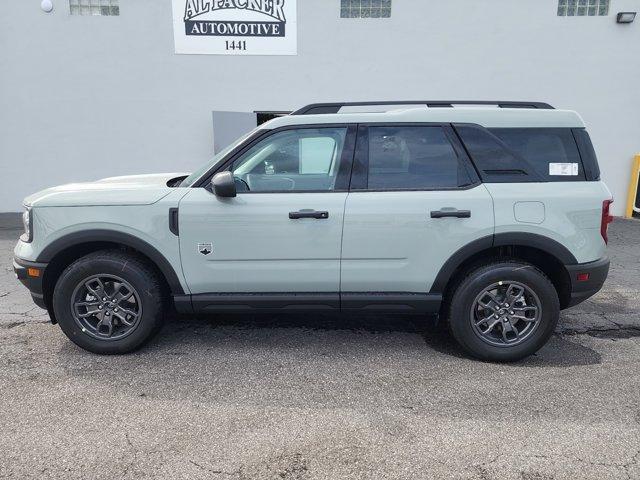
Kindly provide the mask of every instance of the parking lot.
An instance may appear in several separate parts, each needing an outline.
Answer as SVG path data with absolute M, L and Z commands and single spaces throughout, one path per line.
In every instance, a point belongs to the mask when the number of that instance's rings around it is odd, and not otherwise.
M 506 365 L 483 363 L 465 358 L 444 330 L 421 318 L 325 316 L 222 316 L 214 318 L 171 319 L 154 342 L 135 354 L 107 358 L 90 354 L 73 345 L 33 302 L 14 276 L 11 265 L 12 249 L 19 234 L 14 217 L 0 216 L 0 478 L 136 478 L 411 479 L 464 478 L 473 479 L 640 478 L 640 221 L 615 220 L 609 232 L 612 269 L 604 290 L 581 306 L 563 312 L 558 332 L 540 353 L 520 363 Z

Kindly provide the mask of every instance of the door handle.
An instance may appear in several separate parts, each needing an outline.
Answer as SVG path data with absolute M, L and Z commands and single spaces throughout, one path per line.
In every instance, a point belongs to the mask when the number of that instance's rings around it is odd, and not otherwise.
M 289 212 L 289 218 L 292 219 L 310 218 L 319 219 L 328 219 L 329 215 L 328 211 L 318 211 L 311 209 L 304 209 L 294 212 Z
M 448 217 L 461 218 L 471 218 L 471 210 L 446 209 L 442 208 L 444 209 L 431 211 L 430 214 L 431 218 L 444 218 Z

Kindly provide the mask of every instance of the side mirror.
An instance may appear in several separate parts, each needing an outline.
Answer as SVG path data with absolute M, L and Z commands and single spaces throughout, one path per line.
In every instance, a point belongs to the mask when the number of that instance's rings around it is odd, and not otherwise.
M 221 197 L 236 197 L 236 186 L 234 177 L 232 172 L 227 171 L 218 173 L 213 177 L 211 181 L 212 189 L 216 196 Z

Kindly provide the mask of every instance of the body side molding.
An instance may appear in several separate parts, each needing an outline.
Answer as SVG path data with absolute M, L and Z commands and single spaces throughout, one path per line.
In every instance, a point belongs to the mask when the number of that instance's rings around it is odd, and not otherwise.
M 347 292 L 342 294 L 335 292 L 318 293 L 304 292 L 283 292 L 279 293 L 206 293 L 190 295 L 173 295 L 174 303 L 179 313 L 255 312 L 312 311 L 349 311 L 405 313 L 438 313 L 442 299 L 442 295 L 434 294 L 403 292 Z
M 344 292 L 340 294 L 341 300 L 341 310 L 346 311 L 361 310 L 365 311 L 407 313 L 438 313 L 442 300 L 442 295 L 434 293 L 386 292 Z
M 340 297 L 338 293 L 332 292 L 322 293 L 300 292 L 265 293 L 241 293 L 204 293 L 191 295 L 191 304 L 194 312 L 198 313 L 231 312 L 250 312 L 261 311 L 265 312 L 282 311 L 340 310 Z
M 113 230 L 101 229 L 91 229 L 82 231 L 71 233 L 57 239 L 45 247 L 39 255 L 36 261 L 43 263 L 48 263 L 59 253 L 69 248 L 74 246 L 92 242 L 105 242 L 121 244 L 134 249 L 140 252 L 149 258 L 158 268 L 165 277 L 173 295 L 184 294 L 184 290 L 174 269 L 167 259 L 157 249 L 146 242 L 130 234 Z

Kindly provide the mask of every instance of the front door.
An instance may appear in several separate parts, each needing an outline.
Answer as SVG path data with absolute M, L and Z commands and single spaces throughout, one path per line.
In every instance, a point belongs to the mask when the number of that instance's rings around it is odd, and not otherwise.
M 355 132 L 354 126 L 305 127 L 279 129 L 257 140 L 221 169 L 233 171 L 238 191 L 236 198 L 218 198 L 207 188 L 193 188 L 179 204 L 180 249 L 184 274 L 192 294 L 235 294 L 239 293 L 290 294 L 330 292 L 335 295 L 335 308 L 338 303 L 342 230 Z
M 351 191 L 346 204 L 343 240 L 341 288 L 344 308 L 349 308 L 350 302 L 361 305 L 362 292 L 389 292 L 426 295 L 431 290 L 437 275 L 444 264 L 457 250 L 473 241 L 485 237 L 490 242 L 494 227 L 492 198 L 483 184 L 479 184 L 477 176 L 450 127 L 446 125 L 397 125 L 361 126 L 358 135 L 358 144 Z M 399 296 L 395 294 L 395 303 L 402 303 Z M 385 297 L 379 295 L 379 302 L 385 303 Z

